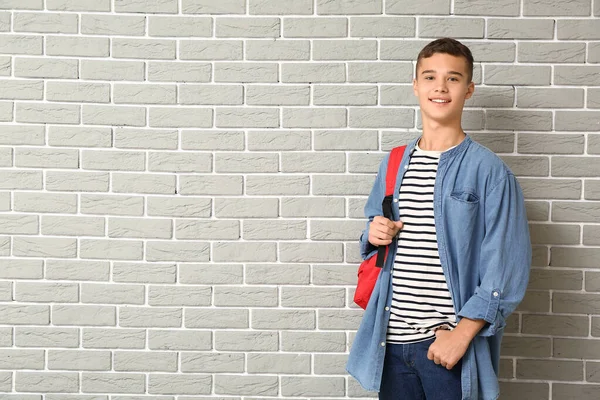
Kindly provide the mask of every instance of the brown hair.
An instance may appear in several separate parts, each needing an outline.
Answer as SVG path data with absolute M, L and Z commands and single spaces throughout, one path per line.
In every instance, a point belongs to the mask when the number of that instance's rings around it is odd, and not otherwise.
M 420 52 L 417 58 L 416 71 L 418 70 L 420 61 L 421 59 L 430 57 L 437 53 L 443 53 L 458 57 L 463 57 L 467 62 L 468 82 L 471 82 L 473 74 L 473 64 L 474 60 L 471 52 L 469 48 L 460 42 L 454 39 L 445 37 L 435 40 L 426 45 Z

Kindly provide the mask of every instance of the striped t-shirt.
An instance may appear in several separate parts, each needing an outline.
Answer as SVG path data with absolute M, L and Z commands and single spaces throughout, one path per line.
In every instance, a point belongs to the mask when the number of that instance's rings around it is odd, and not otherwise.
M 408 343 L 426 340 L 435 336 L 434 329 L 441 326 L 445 326 L 451 329 L 455 326 L 455 312 L 439 258 L 434 217 L 433 198 L 434 187 L 441 151 L 426 151 L 419 148 L 417 144 L 401 184 L 398 203 L 400 218 L 404 227 L 399 231 L 398 248 L 394 262 L 393 279 L 393 293 L 390 318 L 387 331 L 387 343 Z

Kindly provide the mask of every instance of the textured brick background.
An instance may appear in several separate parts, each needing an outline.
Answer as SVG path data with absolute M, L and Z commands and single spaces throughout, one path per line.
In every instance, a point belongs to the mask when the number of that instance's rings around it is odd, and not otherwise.
M 563 400 L 600 398 L 600 67 L 600 0 L 10 0 L 0 1 L 0 399 L 91 400 L 323 398 L 334 399 L 370 396 L 344 373 L 344 363 L 362 312 L 352 304 L 363 205 L 384 152 L 419 135 L 420 118 L 410 86 L 417 50 L 438 36 L 452 36 L 470 45 L 475 57 L 476 92 L 464 113 L 464 130 L 503 157 L 519 178 L 526 195 L 534 249 L 534 265 L 527 297 L 509 322 L 501 361 L 502 399 Z

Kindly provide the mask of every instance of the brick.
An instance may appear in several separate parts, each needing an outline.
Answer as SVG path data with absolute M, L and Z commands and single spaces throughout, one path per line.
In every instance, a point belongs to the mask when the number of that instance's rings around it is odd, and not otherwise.
M 48 393 L 61 392 L 74 393 L 79 390 L 79 374 L 74 372 L 70 373 L 30 372 L 20 371 L 15 373 L 15 390 L 18 392 L 41 392 Z
M 192 350 L 196 351 L 203 350 L 210 350 L 212 347 L 212 333 L 207 331 L 196 331 L 188 330 L 182 331 L 160 330 L 151 330 L 148 334 L 148 347 L 153 350 Z M 198 353 L 182 353 L 182 372 L 183 370 L 183 365 L 191 361 L 190 357 Z M 188 370 L 187 372 L 204 372 L 202 371 L 192 371 Z M 184 359 L 189 361 L 184 363 Z
M 289 198 L 283 198 L 281 206 L 281 216 L 286 217 L 339 217 L 344 216 L 344 200 L 340 198 L 329 197 L 305 198 L 291 197 Z
M 351 17 L 350 20 L 351 24 L 350 31 L 350 36 L 357 37 L 414 37 L 415 33 L 415 18 L 401 17 Z
M 342 85 L 338 86 L 330 85 L 325 86 L 318 86 L 314 88 L 313 97 L 313 101 L 315 105 L 376 105 L 377 101 L 377 86 L 367 86 L 363 85 L 357 86 Z
M 345 366 L 348 360 L 348 354 L 342 354 L 340 355 L 336 354 L 315 354 L 314 359 L 314 371 L 316 375 L 344 375 L 348 372 L 345 371 Z
M 582 65 L 578 65 L 574 66 L 556 66 L 554 70 L 554 85 L 577 85 L 581 86 L 588 85 L 598 85 L 600 81 L 600 77 L 596 76 L 600 71 L 600 66 Z
M 192 308 L 186 310 L 185 317 L 185 328 L 204 328 L 217 329 L 222 328 L 226 329 L 243 328 L 249 328 L 249 309 L 217 308 Z M 245 333 L 250 334 L 250 332 L 236 332 L 241 334 Z M 240 347 L 244 345 L 239 342 Z
M 211 214 L 211 200 L 203 198 L 176 198 L 148 197 L 148 215 L 155 216 L 180 217 L 209 217 Z
M 589 131 L 594 132 L 598 130 L 600 111 L 556 111 L 555 118 L 555 129 L 563 131 Z
M 490 16 L 488 15 L 499 16 L 518 16 L 520 12 L 520 1 L 516 0 L 503 0 L 496 2 L 490 2 L 486 0 L 469 1 L 465 0 L 457 0 L 454 5 L 454 14 L 459 15 L 483 15 Z
M 313 40 L 312 54 L 314 60 L 375 60 L 377 57 L 377 42 L 374 40 L 323 40 Z
M 587 225 L 589 226 L 584 226 L 583 235 L 583 244 L 586 245 L 596 246 L 600 245 L 600 227 L 592 225 Z
M 53 325 L 97 326 L 116 326 L 116 311 L 115 307 L 109 306 L 77 305 L 54 305 L 52 308 L 52 321 Z
M 181 148 L 185 150 L 243 150 L 245 145 L 244 142 L 244 132 L 238 131 L 196 131 L 183 131 L 181 135 Z
M 553 311 L 560 313 L 575 313 L 596 314 L 598 309 L 600 308 L 600 295 L 596 294 L 563 293 L 557 292 L 553 294 Z
M 523 15 L 528 16 L 559 16 L 563 17 L 568 16 L 589 16 L 591 12 L 589 0 L 576 0 L 565 3 L 558 4 L 550 0 L 524 0 L 523 5 Z
M 579 225 L 553 224 L 531 224 L 530 227 L 531 240 L 532 244 L 544 244 L 567 245 L 579 244 L 580 240 L 581 232 Z
M 491 64 L 486 66 L 484 80 L 485 84 L 504 85 L 550 85 L 551 73 L 550 67 L 542 66 L 517 66 L 495 65 Z
M 114 133 L 115 139 L 115 147 L 120 148 L 133 148 L 154 149 L 158 149 L 162 150 L 166 149 L 175 150 L 178 146 L 178 132 L 174 130 L 134 129 L 124 128 L 116 128 Z
M 280 243 L 280 260 L 283 262 L 341 262 L 343 249 L 340 243 L 288 243 Z
M 548 19 L 529 19 L 523 18 L 515 19 L 489 18 L 487 21 L 487 37 L 491 39 L 552 39 L 554 32 L 554 20 Z M 469 2 L 464 1 L 465 5 Z M 485 15 L 488 15 L 487 10 Z M 455 11 L 456 13 L 456 4 Z
M 469 38 L 483 38 L 484 30 L 485 20 L 480 18 L 466 18 L 454 19 L 432 18 L 420 18 L 419 23 L 419 37 L 423 38 L 428 37 L 436 38 L 445 35 L 454 37 Z
M 244 101 L 243 86 L 239 85 L 186 85 L 179 88 L 178 104 L 220 105 L 241 105 Z
M 120 215 L 134 215 L 141 216 L 143 213 L 144 205 L 144 201 L 143 197 L 139 196 L 109 195 L 103 195 L 86 194 L 81 195 L 80 212 L 84 214 L 97 214 Z
M 178 9 L 178 4 L 177 0 L 144 1 L 139 1 L 115 0 L 115 11 L 118 12 L 145 13 L 177 13 Z
M 66 169 L 79 167 L 79 151 L 72 149 L 65 149 L 27 148 L 17 148 L 14 156 L 16 167 L 37 168 L 62 168 Z
M 39 370 L 44 369 L 44 351 L 42 350 L 9 349 L 2 349 L 0 352 L 1 357 L 0 366 L 4 369 L 30 369 Z
M 528 108 L 576 108 L 583 107 L 584 103 L 584 92 L 580 89 L 554 88 L 518 88 L 517 97 L 517 107 Z M 551 139 L 552 135 L 548 138 Z
M 34 215 L 4 214 L 0 216 L 0 233 L 7 234 L 39 234 L 39 217 Z
M 242 14 L 246 13 L 246 0 L 226 0 L 216 3 L 211 0 L 182 0 L 182 9 L 183 13 L 214 14 Z
M 221 175 L 217 177 L 208 175 L 202 176 L 191 176 L 181 175 L 179 183 L 180 184 L 179 193 L 189 195 L 206 195 L 210 194 L 217 195 L 241 195 L 243 190 L 243 176 L 227 175 Z
M 523 300 L 518 306 L 517 311 L 533 312 L 537 312 L 541 313 L 550 311 L 550 293 L 547 291 L 534 291 L 531 290 L 527 291 Z
M 38 303 L 53 302 L 62 303 L 79 302 L 79 285 L 74 283 L 52 283 L 30 282 L 17 282 L 14 292 L 15 292 L 15 300 L 19 302 L 33 302 Z
M 600 90 L 592 88 L 588 89 L 588 95 L 587 104 L 588 108 L 600 108 Z
M 81 33 L 93 35 L 113 35 L 136 36 L 144 36 L 146 29 L 146 18 L 142 16 L 124 16 L 95 14 L 84 14 L 81 18 Z
M 557 247 L 551 247 L 551 267 L 592 268 L 598 268 L 598 264 L 597 264 L 599 249 L 587 248 Z
M 0 278 L 5 279 L 41 279 L 43 276 L 43 260 L 28 260 L 6 259 L 2 259 L 2 268 L 0 270 Z
M 558 221 L 563 222 L 567 221 L 580 222 L 595 222 L 600 214 L 598 211 L 598 203 L 580 202 L 553 202 L 552 217 L 553 221 Z
M 552 380 L 564 381 L 579 380 L 583 379 L 583 363 L 578 361 L 539 360 L 531 360 L 517 359 L 517 379 L 529 379 Z
M 283 288 L 281 298 L 282 306 L 287 307 L 316 307 L 320 308 L 329 307 L 343 307 L 345 303 L 345 289 L 341 288 Z M 355 320 L 350 320 L 350 324 L 354 324 Z M 355 270 L 353 274 L 355 277 Z M 342 282 L 337 283 L 341 284 Z
M 570 39 L 580 39 L 589 40 L 593 39 L 597 40 L 600 39 L 600 25 L 599 21 L 592 19 L 588 20 L 576 19 L 559 19 L 557 22 L 557 37 L 559 40 Z
M 332 1 L 326 0 L 317 0 L 316 4 L 317 8 L 317 14 L 321 15 L 336 14 L 382 14 L 382 0 L 368 0 L 359 2 L 355 0 L 336 0 Z
M 328 330 L 354 330 L 358 329 L 362 316 L 362 311 L 358 310 L 319 310 L 318 315 L 318 325 L 319 329 Z
M 106 373 L 100 373 L 84 372 L 82 374 L 81 391 L 85 393 L 142 393 L 145 389 L 145 375 L 143 374 Z
M 245 282 L 249 284 L 259 284 L 295 285 L 309 284 L 310 270 L 309 265 L 288 264 L 250 264 L 246 266 Z M 283 293 L 282 295 L 282 303 L 283 301 Z
M 251 328 L 256 329 L 271 329 L 284 330 L 293 329 L 312 330 L 316 328 L 316 320 L 314 310 L 254 310 L 252 314 Z
M 176 42 L 172 40 L 144 39 L 130 39 L 112 38 L 112 44 L 111 55 L 115 58 L 152 59 L 176 59 Z
M 14 111 L 15 106 L 13 102 L 0 102 L 0 122 L 10 122 L 14 120 L 14 114 L 13 109 Z M 44 118 L 39 116 L 39 114 L 34 115 L 34 113 L 28 113 L 27 116 L 25 115 L 28 110 L 30 106 L 25 106 L 21 109 L 22 111 L 19 118 L 19 122 L 28 122 L 28 119 L 31 119 L 31 122 L 36 122 L 36 118 Z
M 46 91 L 46 98 L 51 101 L 82 102 L 108 103 L 110 100 L 110 85 L 106 84 L 86 82 L 87 83 L 71 82 L 64 82 L 47 82 Z
M 121 263 L 115 262 L 113 266 L 112 275 L 114 282 L 120 282 L 143 283 L 175 283 L 176 277 L 176 266 L 173 264 L 159 264 L 153 263 L 149 264 L 141 263 Z
M 271 86 L 253 85 L 246 88 L 246 104 L 251 105 L 271 105 L 275 106 L 298 105 L 309 105 L 310 101 L 310 86 L 293 86 L 289 85 L 278 87 L 280 86 Z M 256 134 L 253 131 L 248 134 Z
M 240 353 L 181 353 L 181 372 L 227 373 L 244 372 L 244 355 Z
M 77 249 L 77 243 L 76 239 L 67 239 L 43 237 L 13 237 L 13 255 L 17 256 L 38 257 L 71 258 L 76 257 Z
M 346 110 L 342 108 L 327 108 L 321 107 L 317 109 L 297 108 L 284 108 L 282 126 L 288 128 L 341 128 L 346 126 L 347 114 Z
M 520 398 L 530 400 L 546 400 L 549 395 L 549 384 L 547 383 L 512 382 L 502 381 L 500 384 L 500 388 L 503 398 L 514 399 Z
M 591 382 L 597 382 L 599 381 L 600 367 L 600 363 L 596 362 L 586 362 L 585 366 L 586 372 L 586 381 Z
M 302 64 L 294 63 L 283 63 L 281 69 L 281 81 L 285 83 L 341 83 L 346 81 L 346 69 L 344 63 L 322 63 L 312 64 L 306 63 Z
M 557 382 L 552 385 L 552 399 L 557 400 L 569 400 L 575 398 L 582 400 L 593 400 L 597 398 L 600 394 L 600 385 L 593 385 L 587 384 L 583 385 L 579 384 L 562 384 Z
M 492 130 L 494 129 L 529 130 L 548 131 L 552 129 L 552 113 L 549 111 L 534 111 L 512 110 L 488 110 L 486 116 L 486 128 Z
M 97 259 L 102 259 L 107 258 L 121 260 L 138 260 L 142 259 L 143 243 L 140 241 L 134 241 L 132 240 L 126 241 L 107 239 L 80 239 L 80 258 Z
M 150 171 L 167 172 L 197 172 L 199 173 L 212 171 L 212 155 L 204 153 L 192 153 L 170 152 L 150 152 L 148 159 L 148 168 Z
M 80 105 L 72 105 L 36 103 L 27 103 L 23 102 L 16 104 L 15 111 L 16 116 L 15 120 L 18 122 L 31 123 L 45 123 L 80 124 Z
M 120 193 L 136 193 L 159 194 L 172 194 L 176 193 L 175 176 L 171 175 L 143 173 L 138 174 L 116 173 L 112 173 L 113 183 L 113 192 Z
M 371 189 L 374 180 L 373 176 L 359 176 L 325 175 L 314 175 L 312 181 L 313 195 L 368 195 Z
M 215 331 L 215 349 L 221 351 L 237 351 L 241 350 L 246 351 L 276 351 L 278 348 L 278 331 L 257 331 Z
M 311 369 L 310 355 L 306 354 L 281 354 L 259 353 L 252 353 L 248 355 L 248 373 L 263 373 L 286 374 L 309 374 Z
M 378 108 L 350 108 L 348 126 L 352 128 L 410 128 L 414 126 L 415 120 L 414 110 L 410 109 L 405 109 L 377 107 Z
M 278 199 L 266 198 L 215 198 L 215 216 L 222 218 L 259 218 L 278 217 Z
M 236 307 L 234 306 L 247 307 L 253 306 L 256 307 L 268 307 L 277 306 L 278 302 L 278 292 L 277 288 L 271 287 L 246 287 L 224 286 L 218 286 L 214 288 L 214 305 L 219 306 Z
M 16 9 L 39 10 L 43 10 L 43 0 L 4 0 L 0 5 L 0 9 L 12 9 L 16 8 Z
M 575 63 L 579 62 L 583 63 L 585 60 L 585 43 L 550 43 L 528 42 L 521 42 L 519 46 L 518 55 L 518 60 L 521 62 L 558 63 Z
M 173 352 L 163 352 L 153 351 L 153 353 L 133 351 L 116 351 L 114 354 L 114 370 L 126 372 L 130 371 L 153 372 L 175 372 L 177 369 L 177 353 Z
M 423 40 L 404 40 L 400 41 L 396 40 L 390 40 L 382 39 L 380 42 L 380 59 L 385 60 L 395 60 L 412 61 L 416 59 L 420 51 L 429 41 Z M 405 77 L 405 80 L 412 81 L 412 64 L 411 69 L 410 77 Z
M 211 64 L 199 62 L 176 62 L 148 61 L 148 81 L 173 82 L 209 82 L 212 74 L 212 68 Z
M 325 17 L 309 18 L 295 18 L 291 17 L 283 19 L 283 36 L 291 38 L 314 38 L 343 37 L 347 37 L 347 32 L 348 22 L 347 18 L 331 18 Z
M 42 176 L 41 171 L 28 171 L 22 170 L 20 171 L 0 171 L 0 189 L 4 189 L 19 190 L 17 189 L 29 190 L 42 189 Z
M 182 321 L 182 310 L 178 309 L 151 307 L 129 307 L 125 308 L 121 308 L 119 315 L 119 326 L 126 327 L 155 328 L 153 327 L 172 327 L 174 328 L 181 327 Z
M 269 63 L 215 63 L 214 78 L 214 82 L 255 83 L 274 83 L 278 82 L 278 68 L 277 64 Z
M 46 0 L 46 6 L 48 10 L 67 11 L 101 11 L 109 12 L 111 9 L 111 0 Z
M 115 104 L 175 104 L 177 99 L 176 90 L 176 85 L 154 85 L 132 84 L 115 84 L 113 88 L 113 95 L 112 99 Z
M 283 396 L 297 396 L 301 395 L 314 396 L 343 396 L 345 392 L 345 379 L 342 377 L 306 377 L 284 376 L 281 379 L 281 391 Z
M 263 395 L 270 396 L 278 394 L 279 384 L 279 380 L 277 376 L 269 376 L 251 375 L 247 376 L 241 375 L 217 375 L 215 381 L 215 393 L 222 394 L 236 394 Z
M 589 180 L 585 180 L 585 193 L 584 198 L 588 200 L 600 200 L 600 183 L 599 181 Z
M 53 350 L 48 350 L 48 369 L 53 370 L 87 371 L 107 371 L 111 369 L 111 352 L 107 351 Z
M 522 187 L 525 198 L 532 199 L 580 199 L 582 186 L 581 184 L 581 180 L 567 179 L 548 179 L 520 178 L 519 182 Z
M 114 329 L 82 328 L 82 343 L 84 348 L 111 349 L 142 349 L 145 347 L 146 339 L 146 332 L 142 329 L 126 329 L 120 328 Z
M 109 38 L 101 38 L 70 36 L 63 35 L 59 36 L 52 36 L 50 35 L 45 37 L 46 46 L 45 50 L 47 55 L 54 56 L 96 57 L 108 57 L 110 53 L 109 46 Z
M 96 283 L 83 283 L 81 286 L 81 303 L 112 304 L 144 304 L 145 298 L 145 288 L 141 285 L 124 285 Z
M 24 35 L 18 35 L 4 34 L 0 39 L 0 54 L 14 54 L 37 55 L 42 55 L 42 49 L 43 45 L 42 40 L 42 36 Z
M 109 265 L 108 261 L 90 261 L 68 260 L 46 260 L 46 279 L 61 280 L 95 281 L 109 281 Z
M 15 100 L 42 100 L 43 96 L 43 81 L 35 80 L 17 80 L 11 79 L 9 80 L 0 80 L 0 99 Z
M 95 125 L 107 125 L 130 126 L 144 126 L 146 123 L 146 109 L 142 107 L 112 106 L 113 105 L 83 105 L 82 118 L 84 124 Z
M 584 135 L 578 134 L 556 134 L 550 135 L 544 134 L 520 133 L 518 139 L 518 152 L 521 153 L 549 154 L 582 154 L 584 149 L 584 144 L 585 140 Z
M 238 38 L 242 37 L 247 38 L 272 38 L 280 36 L 280 19 L 267 17 L 262 18 L 256 17 L 222 17 L 216 18 L 215 37 Z
M 314 134 L 314 146 L 315 150 L 374 150 L 378 149 L 378 133 L 374 130 L 370 131 L 364 130 L 346 130 L 342 131 L 334 130 L 317 130 Z
M 15 335 L 14 333 L 15 345 L 18 347 L 31 347 L 52 348 L 56 347 L 65 348 L 75 348 L 79 347 L 79 328 L 73 328 L 39 327 L 15 327 Z
M 552 162 L 552 175 L 559 177 L 577 176 L 578 177 L 590 177 L 595 176 L 593 171 L 597 171 L 600 166 L 600 158 L 594 157 L 553 157 Z
M 306 15 L 313 14 L 313 0 L 307 0 L 293 1 L 291 0 L 252 0 L 249 4 L 249 14 L 274 15 L 283 14 Z
M 521 337 L 515 336 L 507 336 L 509 335 L 503 337 L 501 355 L 506 356 L 529 357 L 551 357 L 551 342 L 550 338 Z
M 151 107 L 149 117 L 150 127 L 164 127 L 187 128 L 207 128 L 212 127 L 213 123 L 212 110 L 194 107 L 178 107 L 174 108 L 162 107 Z
M 150 286 L 148 292 L 148 304 L 152 306 L 207 306 L 211 304 L 212 291 L 210 287 L 183 286 L 180 285 L 176 286 Z
M 530 271 L 530 278 L 528 286 L 529 289 L 548 290 L 552 289 L 563 290 L 581 290 L 582 286 L 583 276 L 581 271 L 560 270 L 552 269 L 553 270 L 535 268 Z
M 257 221 L 253 220 L 244 221 L 244 226 L 242 234 L 243 238 L 247 240 L 298 240 L 305 239 L 307 235 L 307 226 L 306 221 L 290 221 L 268 220 L 261 220 Z
M 208 243 L 199 243 L 179 241 L 178 242 L 160 241 L 151 241 L 146 243 L 146 260 L 149 261 L 208 261 L 209 255 L 209 247 Z
M 600 359 L 600 346 L 598 346 L 599 341 L 584 339 L 555 338 L 553 341 L 553 353 L 555 357 L 561 358 L 592 359 Z
M 322 240 L 349 241 L 354 240 L 360 236 L 360 232 L 364 229 L 364 221 L 342 221 L 320 220 L 312 220 L 310 223 L 310 238 L 313 240 Z
M 240 238 L 240 226 L 239 221 L 230 221 L 226 220 L 222 221 L 202 220 L 176 220 L 176 239 L 218 240 L 236 240 Z
M 210 37 L 212 34 L 212 18 L 192 17 L 180 17 L 158 16 L 151 16 L 149 19 L 149 36 L 170 37 Z
M 340 172 L 345 172 L 346 168 L 346 158 L 345 154 L 338 152 L 294 152 L 292 153 L 282 154 L 282 163 L 281 172 L 302 172 L 306 173 L 315 172 L 327 172 L 331 173 Z
M 179 57 L 183 60 L 205 60 L 209 61 L 216 60 L 242 60 L 243 56 L 243 42 L 240 40 L 181 40 L 179 46 Z
M 42 125 L 37 126 L 33 125 L 21 126 L 16 126 L 4 125 L 2 130 L 0 133 L 0 144 L 5 145 L 45 145 L 44 136 L 44 126 Z
M 94 60 L 81 60 L 81 78 L 88 80 L 130 81 L 140 81 L 144 80 L 144 63 L 140 61 L 116 61 Z
M 329 265 L 325 264 L 319 265 L 312 265 L 312 283 L 316 285 L 355 285 L 357 281 L 357 266 L 339 265 Z M 284 290 L 282 296 L 282 304 L 283 304 L 287 294 L 289 294 L 292 289 Z M 328 300 L 336 303 L 339 299 L 331 298 Z
M 211 385 L 212 379 L 210 375 L 184 374 L 149 374 L 148 392 L 154 394 L 210 394 L 211 390 Z

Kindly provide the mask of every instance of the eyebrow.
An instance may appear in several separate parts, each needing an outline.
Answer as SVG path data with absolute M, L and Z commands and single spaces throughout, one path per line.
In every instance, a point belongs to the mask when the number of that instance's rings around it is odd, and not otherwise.
M 451 74 L 458 75 L 462 77 L 463 77 L 463 74 L 459 72 L 455 71 L 450 71 L 447 73 Z M 424 72 L 423 70 L 421 74 L 431 73 L 435 73 L 437 71 L 433 70 L 425 70 Z

